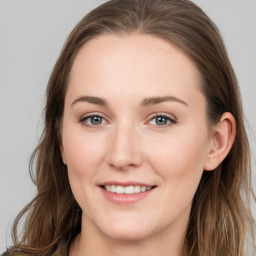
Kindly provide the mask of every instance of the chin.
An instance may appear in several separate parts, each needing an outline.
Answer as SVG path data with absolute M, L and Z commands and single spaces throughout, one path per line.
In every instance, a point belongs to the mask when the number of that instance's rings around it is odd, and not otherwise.
M 98 226 L 98 229 L 106 236 L 110 238 L 115 240 L 128 241 L 136 241 L 141 240 L 145 238 L 151 234 L 154 233 L 153 226 L 149 224 L 145 221 L 140 221 L 132 219 L 128 220 L 127 219 L 125 220 L 123 219 L 119 221 L 105 223 L 105 226 L 103 222 L 102 225 Z
M 141 228 L 127 228 L 126 230 L 122 229 L 116 230 L 117 229 L 111 230 L 109 230 L 104 234 L 108 237 L 115 240 L 124 241 L 137 241 L 142 240 L 149 236 L 149 232 L 148 231 Z

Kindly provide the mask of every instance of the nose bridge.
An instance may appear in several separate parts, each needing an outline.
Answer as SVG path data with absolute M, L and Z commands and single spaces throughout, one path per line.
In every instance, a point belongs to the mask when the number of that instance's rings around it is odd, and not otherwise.
M 133 124 L 128 122 L 123 122 L 115 125 L 113 129 L 110 144 L 108 155 L 108 160 L 110 165 L 118 169 L 123 169 L 128 167 L 140 165 L 142 158 L 139 148 L 139 136 Z

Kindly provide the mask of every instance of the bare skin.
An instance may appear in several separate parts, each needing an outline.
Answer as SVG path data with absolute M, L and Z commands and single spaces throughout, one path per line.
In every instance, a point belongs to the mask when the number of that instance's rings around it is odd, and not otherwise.
M 198 71 L 192 61 L 179 49 L 160 39 L 145 35 L 128 35 L 120 37 L 105 35 L 87 42 L 77 56 L 71 71 L 70 81 L 66 96 L 62 128 L 62 138 L 61 149 L 63 161 L 67 166 L 72 191 L 83 212 L 82 219 L 82 232 L 73 242 L 70 248 L 70 256 L 113 256 L 148 255 L 177 256 L 186 255 L 184 241 L 193 198 L 204 170 L 213 171 L 229 152 L 235 136 L 235 122 L 231 113 L 224 113 L 218 125 L 210 126 L 207 120 L 205 98 L 199 88 L 200 82 Z M 150 192 L 139 201 L 135 195 L 120 196 L 123 202 L 118 201 L 116 192 L 108 191 L 104 184 L 112 185 L 116 183 L 127 185 L 147 184 Z M 134 203 L 127 203 L 127 197 L 133 199 Z

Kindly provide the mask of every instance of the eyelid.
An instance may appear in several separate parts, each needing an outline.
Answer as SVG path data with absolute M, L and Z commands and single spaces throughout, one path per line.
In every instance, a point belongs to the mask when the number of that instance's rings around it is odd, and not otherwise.
M 162 125 L 163 126 L 159 125 L 153 125 L 154 126 L 158 129 L 164 128 L 168 128 L 168 127 L 173 125 L 177 123 L 178 119 L 174 116 L 166 113 L 160 112 L 159 112 L 151 114 L 147 119 L 147 122 L 145 122 L 149 125 L 150 125 L 152 124 L 149 124 L 149 120 L 150 122 L 153 118 L 160 117 L 168 118 L 169 119 L 171 123 L 170 124 Z
M 101 128 L 102 126 L 103 125 L 110 124 L 110 122 L 107 117 L 103 114 L 98 112 L 91 112 L 81 116 L 79 119 L 79 123 L 81 123 L 85 126 L 89 127 L 90 128 Z M 165 125 L 152 125 L 153 126 L 158 129 L 159 128 L 167 128 L 177 123 L 178 119 L 174 116 L 166 113 L 161 112 L 157 112 L 148 116 L 146 123 L 147 125 L 151 125 L 149 123 L 153 118 L 162 117 L 166 118 L 170 120 L 170 123 Z M 104 119 L 105 123 L 97 125 L 94 125 L 86 124 L 85 121 L 88 117 L 89 118 L 94 116 L 98 116 Z
M 79 118 L 79 123 L 81 123 L 86 126 L 90 128 L 100 128 L 101 126 L 106 124 L 106 123 L 110 123 L 106 117 L 102 113 L 96 112 L 91 112 L 86 114 L 85 114 Z M 98 116 L 105 120 L 107 122 L 103 124 L 97 125 L 90 125 L 85 123 L 85 121 L 88 117 L 89 118 L 94 116 Z

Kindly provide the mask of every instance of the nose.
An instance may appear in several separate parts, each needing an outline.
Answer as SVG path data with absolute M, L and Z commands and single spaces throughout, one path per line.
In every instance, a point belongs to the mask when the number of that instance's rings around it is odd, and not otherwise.
M 108 164 L 113 168 L 120 170 L 128 169 L 133 168 L 140 166 L 143 160 L 142 151 L 140 147 L 139 142 L 140 141 L 138 132 L 131 127 L 127 127 L 121 126 L 115 128 L 110 139 L 108 155 Z

